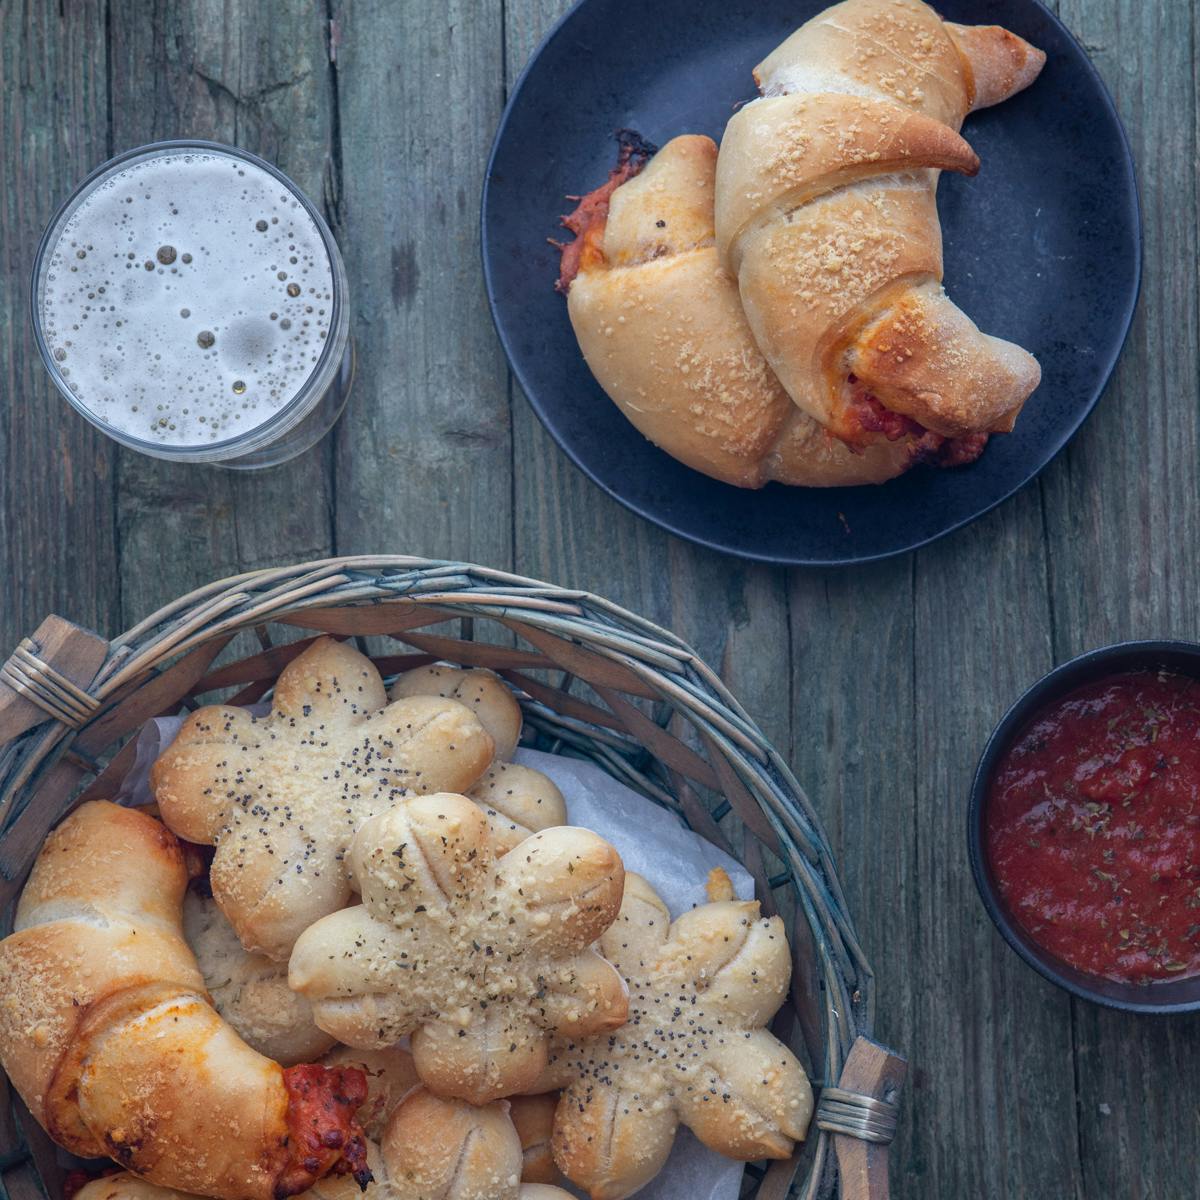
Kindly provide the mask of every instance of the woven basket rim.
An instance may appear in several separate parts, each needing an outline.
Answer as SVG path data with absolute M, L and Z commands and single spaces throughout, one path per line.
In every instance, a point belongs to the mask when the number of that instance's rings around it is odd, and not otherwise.
M 789 884 L 812 938 L 811 968 L 823 1002 L 823 1061 L 812 1063 L 827 1084 L 836 1082 L 853 1039 L 873 1032 L 874 977 L 854 931 L 827 838 L 808 797 L 777 750 L 705 660 L 678 635 L 596 594 L 465 562 L 404 555 L 361 555 L 323 559 L 247 572 L 203 586 L 163 606 L 109 642 L 103 662 L 87 691 L 97 706 L 87 719 L 39 724 L 0 747 L 0 877 L 20 868 L 3 854 L 9 834 L 39 788 L 84 731 L 91 730 L 130 695 L 198 649 L 224 638 L 214 655 L 238 632 L 280 622 L 322 632 L 322 614 L 334 609 L 427 606 L 434 610 L 425 625 L 458 618 L 473 628 L 473 618 L 485 618 L 574 643 L 636 677 L 700 732 L 713 755 L 719 754 L 760 809 L 780 846 L 788 878 L 771 889 Z M 604 738 L 599 727 L 564 717 L 533 696 L 520 697 L 533 726 L 595 761 L 608 773 L 671 806 L 691 825 L 678 799 L 639 774 Z M 822 1193 L 832 1170 L 828 1133 L 818 1129 L 809 1174 L 799 1192 L 806 1198 Z

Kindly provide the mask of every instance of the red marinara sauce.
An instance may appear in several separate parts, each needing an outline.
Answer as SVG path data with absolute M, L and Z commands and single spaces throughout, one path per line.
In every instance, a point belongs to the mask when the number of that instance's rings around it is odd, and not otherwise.
M 996 883 L 1013 917 L 1041 947 L 1083 972 L 1125 982 L 1170 980 L 1200 973 L 1200 681 L 1170 672 L 1117 674 L 1081 687 L 1041 709 L 999 759 L 990 784 L 986 817 L 987 851 Z

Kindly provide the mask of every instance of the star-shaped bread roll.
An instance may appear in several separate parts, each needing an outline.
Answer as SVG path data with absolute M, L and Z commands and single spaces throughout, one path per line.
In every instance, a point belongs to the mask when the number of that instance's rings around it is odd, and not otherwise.
M 642 877 L 629 873 L 618 920 L 601 936 L 598 946 L 629 982 L 628 1024 L 606 1036 L 558 1040 L 539 1086 L 565 1088 L 556 1111 L 552 1147 L 558 1168 L 596 1200 L 622 1200 L 647 1183 L 667 1160 L 679 1122 L 688 1126 L 710 1148 L 737 1159 L 786 1158 L 806 1132 L 812 1109 L 812 1094 L 805 1072 L 791 1051 L 765 1028 L 787 995 L 791 960 L 783 924 L 779 917 L 761 918 L 758 903 L 727 900 L 703 904 L 672 921 L 666 905 Z
M 346 905 L 352 890 L 343 859 L 348 842 L 363 821 L 409 794 L 467 790 L 481 778 L 493 759 L 493 740 L 469 709 L 457 701 L 421 695 L 388 704 L 381 678 L 369 659 L 347 644 L 322 637 L 289 664 L 277 680 L 271 712 L 258 719 L 242 708 L 215 705 L 195 711 L 154 766 L 150 781 L 164 821 L 182 839 L 216 846 L 210 877 L 214 896 L 246 948 L 285 961 L 298 935 L 319 918 Z
M 565 801 L 558 787 L 544 773 L 525 765 L 497 760 L 487 770 L 479 781 L 465 794 L 481 808 L 488 820 L 497 854 L 506 853 L 534 832 L 566 824 L 568 819 Z
M 441 663 L 411 670 L 398 677 L 388 693 L 392 700 L 430 694 L 459 701 L 472 710 L 496 743 L 495 759 L 481 779 L 467 793 L 487 814 L 498 853 L 504 853 L 533 832 L 567 823 L 566 805 L 560 790 L 545 774 L 530 767 L 509 761 L 517 746 L 522 724 L 521 709 L 511 690 L 495 672 L 481 668 L 465 669 Z
M 502 761 L 511 760 L 521 734 L 522 718 L 520 707 L 512 692 L 496 673 L 484 668 L 464 668 L 443 662 L 409 670 L 397 677 L 388 693 L 391 700 L 430 695 L 457 701 L 470 708 L 495 742 L 495 757 Z
M 621 905 L 624 871 L 617 850 L 591 831 L 565 826 L 541 831 L 499 857 L 484 814 L 462 795 L 414 796 L 365 822 L 351 842 L 346 861 L 364 903 L 324 917 L 299 937 L 290 961 L 289 984 L 312 1002 L 315 1022 L 344 1044 L 368 1048 L 388 1045 L 409 1034 L 417 1071 L 431 1091 L 479 1104 L 530 1088 L 546 1067 L 550 1035 L 589 1036 L 614 1029 L 625 1020 L 628 996 L 619 974 L 592 946 L 614 921 Z

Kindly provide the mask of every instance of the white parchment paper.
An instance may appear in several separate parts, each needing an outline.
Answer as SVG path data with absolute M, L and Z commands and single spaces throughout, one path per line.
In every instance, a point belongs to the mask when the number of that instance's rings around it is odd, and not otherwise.
M 542 771 L 552 779 L 565 796 L 570 823 L 594 830 L 615 845 L 627 869 L 645 876 L 663 898 L 674 917 L 706 900 L 705 885 L 710 869 L 721 866 L 728 874 L 738 897 L 753 898 L 754 886 L 750 874 L 734 859 L 687 828 L 678 817 L 620 783 L 592 763 L 521 748 L 514 757 L 515 761 Z M 643 1200 L 736 1200 L 744 1166 L 703 1146 L 688 1130 L 680 1127 L 672 1153 L 661 1173 L 637 1195 Z M 151 765 L 174 738 L 183 722 L 183 716 L 149 721 L 139 735 L 136 758 L 115 800 L 123 804 L 138 805 L 152 803 L 148 780 Z M 267 704 L 251 707 L 258 716 L 270 710 Z

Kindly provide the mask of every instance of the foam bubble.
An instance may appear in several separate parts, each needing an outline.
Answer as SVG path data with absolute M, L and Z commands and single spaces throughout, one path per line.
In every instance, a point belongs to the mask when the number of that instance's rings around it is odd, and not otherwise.
M 216 151 L 171 149 L 133 161 L 102 177 L 76 201 L 43 265 L 39 289 L 39 312 L 43 335 L 74 397 L 100 421 L 129 436 L 169 446 L 199 446 L 245 434 L 269 420 L 298 393 L 312 373 L 328 331 L 328 317 L 303 322 L 306 294 L 329 300 L 334 275 L 320 232 L 301 203 L 268 172 L 237 157 Z

